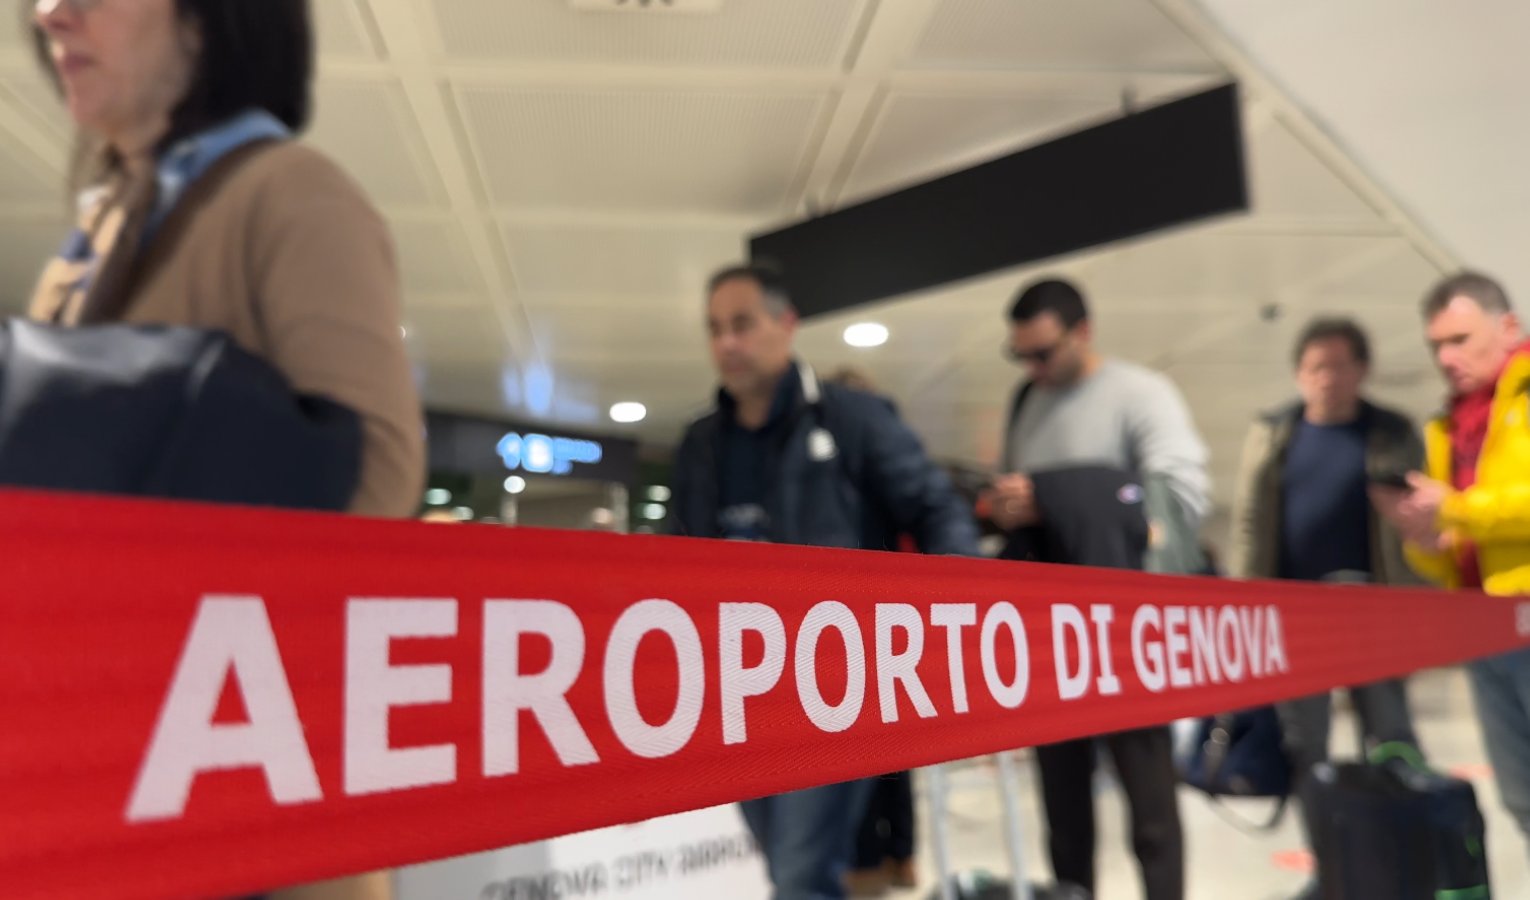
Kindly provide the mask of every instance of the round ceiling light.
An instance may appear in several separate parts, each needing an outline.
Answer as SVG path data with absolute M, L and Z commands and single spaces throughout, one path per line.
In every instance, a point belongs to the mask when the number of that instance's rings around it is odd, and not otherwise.
M 872 348 L 881 346 L 886 343 L 889 338 L 889 331 L 886 326 L 871 322 L 864 322 L 851 325 L 845 329 L 843 337 L 847 345 L 859 348 Z
M 610 418 L 617 423 L 629 424 L 643 421 L 647 415 L 647 410 L 645 404 L 634 402 L 621 402 L 613 405 L 609 412 Z

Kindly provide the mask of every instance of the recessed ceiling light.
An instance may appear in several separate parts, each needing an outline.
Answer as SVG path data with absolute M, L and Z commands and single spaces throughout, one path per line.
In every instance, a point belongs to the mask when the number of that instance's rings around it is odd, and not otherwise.
M 635 423 L 643 421 L 647 415 L 647 410 L 644 404 L 636 402 L 621 402 L 613 405 L 609 412 L 610 418 L 617 423 Z
M 863 348 L 871 348 L 880 346 L 886 343 L 889 337 L 889 331 L 886 326 L 871 322 L 852 324 L 845 331 L 843 336 L 846 343 L 852 347 Z

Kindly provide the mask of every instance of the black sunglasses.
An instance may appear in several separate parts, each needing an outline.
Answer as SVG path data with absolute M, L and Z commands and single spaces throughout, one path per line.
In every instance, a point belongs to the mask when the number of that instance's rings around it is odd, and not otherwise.
M 1063 342 L 1059 341 L 1050 346 L 1032 350 L 1022 351 L 1015 348 L 1007 342 L 1001 346 L 1002 355 L 1011 362 L 1022 364 L 1028 364 L 1045 365 L 1061 348 Z

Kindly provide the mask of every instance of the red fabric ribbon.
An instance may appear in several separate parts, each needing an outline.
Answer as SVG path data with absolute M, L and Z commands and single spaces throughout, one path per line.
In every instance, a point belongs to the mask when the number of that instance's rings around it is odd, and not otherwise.
M 0 535 L 10 564 L 0 618 L 0 882 L 9 898 L 110 895 L 121 898 L 228 896 L 349 873 L 430 860 L 834 781 L 1249 706 L 1524 647 L 1513 600 L 1358 587 L 1160 577 L 1028 564 L 658 538 L 357 520 L 333 516 L 0 493 Z

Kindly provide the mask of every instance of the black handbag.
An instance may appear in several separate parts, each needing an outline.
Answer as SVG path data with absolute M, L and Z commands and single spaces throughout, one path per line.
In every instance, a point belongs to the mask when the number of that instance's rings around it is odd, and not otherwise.
M 1276 806 L 1268 821 L 1255 827 L 1266 831 L 1278 825 L 1286 809 L 1293 786 L 1293 770 L 1284 748 L 1280 721 L 1274 707 L 1266 706 L 1201 719 L 1197 724 L 1196 739 L 1190 751 L 1179 763 L 1182 782 L 1219 801 L 1226 797 L 1274 799 Z
M 359 478 L 362 440 L 359 415 L 328 398 L 299 395 L 273 366 L 245 351 L 224 333 L 183 327 L 107 324 L 71 328 L 14 319 L 0 323 L 0 485 L 4 486 L 336 511 L 348 507 Z

